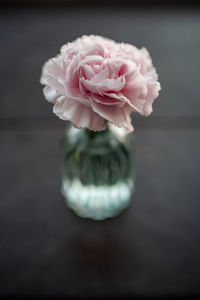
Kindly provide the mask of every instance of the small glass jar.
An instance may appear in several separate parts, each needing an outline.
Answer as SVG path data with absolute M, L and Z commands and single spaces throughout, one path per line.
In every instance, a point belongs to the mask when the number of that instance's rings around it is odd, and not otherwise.
M 82 217 L 97 220 L 101 220 L 118 215 L 121 211 L 129 205 L 134 188 L 134 134 L 126 134 L 123 128 L 119 128 L 108 123 L 106 129 L 99 132 L 90 131 L 87 129 L 77 129 L 72 126 L 66 129 L 62 142 L 63 166 L 62 193 L 66 200 L 67 205 L 74 210 L 76 214 Z

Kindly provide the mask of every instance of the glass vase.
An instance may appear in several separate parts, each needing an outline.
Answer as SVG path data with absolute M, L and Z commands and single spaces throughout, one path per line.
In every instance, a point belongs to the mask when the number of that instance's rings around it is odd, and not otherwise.
M 99 132 L 95 132 L 84 129 L 77 129 L 72 126 L 67 128 L 62 141 L 63 164 L 62 193 L 68 206 L 79 216 L 96 220 L 101 220 L 118 215 L 121 211 L 129 205 L 134 188 L 134 134 L 125 134 L 123 128 L 118 128 L 112 125 L 107 125 L 106 129 Z

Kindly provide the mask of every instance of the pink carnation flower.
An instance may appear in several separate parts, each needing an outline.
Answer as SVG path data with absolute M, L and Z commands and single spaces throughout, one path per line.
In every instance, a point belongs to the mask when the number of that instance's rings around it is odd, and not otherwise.
M 54 104 L 53 111 L 57 116 L 64 120 L 70 120 L 76 128 L 87 128 L 90 130 L 99 131 L 105 129 L 105 119 L 119 127 L 125 127 L 128 133 L 133 130 L 130 115 L 131 112 L 137 112 L 142 115 L 148 116 L 152 111 L 152 103 L 159 93 L 160 87 L 157 74 L 148 52 L 145 48 L 139 49 L 132 45 L 123 43 L 117 43 L 109 39 L 98 36 L 91 35 L 78 38 L 73 42 L 62 46 L 58 56 L 47 61 L 44 65 L 42 70 L 41 83 L 45 85 L 43 91 L 46 99 Z

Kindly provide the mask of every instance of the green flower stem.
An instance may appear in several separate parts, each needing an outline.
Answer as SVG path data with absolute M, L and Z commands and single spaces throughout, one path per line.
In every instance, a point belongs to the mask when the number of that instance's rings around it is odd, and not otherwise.
M 101 135 L 101 136 L 109 133 L 108 121 L 105 122 L 106 128 L 104 130 L 100 131 L 98 131 L 86 130 L 86 133 L 89 138 L 89 139 L 93 139 L 96 138 L 96 137 Z

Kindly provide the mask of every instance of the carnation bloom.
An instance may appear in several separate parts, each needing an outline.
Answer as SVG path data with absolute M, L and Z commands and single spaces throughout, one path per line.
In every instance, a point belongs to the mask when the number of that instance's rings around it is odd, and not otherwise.
M 148 116 L 152 111 L 152 104 L 154 100 L 159 94 L 160 86 L 155 68 L 154 68 L 148 51 L 144 48 L 139 49 L 132 45 L 123 43 L 117 43 L 112 40 L 98 36 L 91 35 L 89 36 L 83 36 L 70 43 L 63 45 L 58 56 L 47 61 L 42 68 L 41 83 L 45 85 L 43 92 L 46 99 L 54 104 L 53 111 L 58 117 L 64 120 L 70 120 L 76 128 L 87 128 L 90 130 L 99 131 L 105 129 L 105 120 L 110 122 L 119 127 L 124 127 L 129 132 L 133 130 L 130 115 L 131 112 L 137 112 L 142 115 Z

